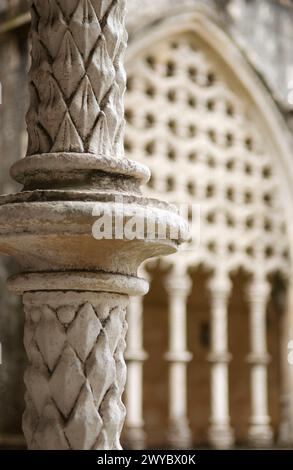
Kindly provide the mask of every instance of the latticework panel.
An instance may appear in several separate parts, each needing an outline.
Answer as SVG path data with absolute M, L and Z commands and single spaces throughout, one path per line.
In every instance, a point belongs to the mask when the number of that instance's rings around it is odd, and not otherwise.
M 141 53 L 129 66 L 128 91 L 126 97 L 126 117 L 128 122 L 125 145 L 128 156 L 146 163 L 152 169 L 152 177 L 149 184 L 150 195 L 163 194 L 168 200 L 178 203 L 199 204 L 201 213 L 200 243 L 194 239 L 194 250 L 182 254 L 189 266 L 204 263 L 212 269 L 222 262 L 229 271 L 242 267 L 252 273 L 258 268 L 267 274 L 278 270 L 286 272 L 288 259 L 286 230 L 275 171 L 268 137 L 262 129 L 253 105 L 240 89 L 229 71 L 215 58 L 215 54 L 201 44 L 194 34 L 182 34 L 161 41 Z M 193 226 L 194 234 L 199 229 Z

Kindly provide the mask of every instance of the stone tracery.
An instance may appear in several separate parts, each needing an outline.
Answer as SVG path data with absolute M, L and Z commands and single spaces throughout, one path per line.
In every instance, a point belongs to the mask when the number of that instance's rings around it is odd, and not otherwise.
M 266 274 L 279 270 L 285 274 L 288 266 L 288 255 L 285 222 L 278 193 L 278 182 L 265 138 L 255 126 L 256 111 L 248 101 L 237 95 L 233 81 L 215 60 L 211 51 L 204 50 L 194 34 L 181 34 L 162 41 L 141 54 L 135 65 L 131 64 L 126 99 L 126 116 L 128 123 L 126 137 L 126 148 L 129 156 L 136 155 L 140 161 L 147 162 L 153 172 L 149 186 L 150 194 L 165 193 L 168 200 L 201 205 L 201 235 L 200 246 L 186 260 L 186 264 L 194 265 L 203 262 L 215 269 L 218 264 L 218 258 L 224 255 L 227 271 L 231 272 L 241 266 L 253 275 L 255 257 L 261 260 L 262 268 Z

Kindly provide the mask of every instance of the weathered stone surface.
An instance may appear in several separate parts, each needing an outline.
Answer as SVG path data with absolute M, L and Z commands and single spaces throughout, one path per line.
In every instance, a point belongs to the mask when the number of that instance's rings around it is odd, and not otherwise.
M 29 447 L 36 449 L 70 448 L 75 449 L 94 449 L 98 448 L 115 449 L 118 444 L 117 437 L 121 429 L 125 413 L 120 396 L 124 386 L 126 370 L 123 358 L 126 328 L 125 314 L 128 296 L 103 293 L 84 293 L 70 292 L 64 293 L 48 292 L 24 294 L 24 307 L 26 315 L 25 333 L 26 337 L 26 350 L 30 361 L 26 376 L 27 394 L 26 398 L 27 408 L 24 418 L 24 428 Z M 59 320 L 60 310 L 66 309 L 74 312 L 66 325 Z M 37 307 L 42 315 L 36 318 L 35 313 Z

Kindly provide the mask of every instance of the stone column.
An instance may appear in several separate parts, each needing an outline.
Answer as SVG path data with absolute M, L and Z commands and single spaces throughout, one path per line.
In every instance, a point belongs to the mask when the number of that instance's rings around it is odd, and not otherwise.
M 282 390 L 280 398 L 280 421 L 278 439 L 278 444 L 282 447 L 292 447 L 292 430 L 290 416 L 290 394 L 283 391 Z M 286 385 L 282 384 L 283 388 Z
M 187 350 L 187 311 L 187 300 L 192 288 L 192 283 L 190 277 L 185 273 L 183 274 L 172 271 L 167 277 L 165 281 L 165 287 L 168 295 L 169 321 L 169 350 L 166 355 L 166 358 L 169 363 L 169 416 L 168 442 L 172 448 L 191 448 L 192 444 L 192 436 L 188 421 L 187 412 L 187 365 L 193 356 Z
M 126 357 L 128 374 L 127 375 L 126 394 L 125 393 L 127 410 L 126 423 L 126 443 L 128 448 L 133 449 L 144 449 L 146 445 L 146 437 L 144 429 L 143 408 L 143 362 L 147 359 L 147 355 L 143 348 L 143 296 L 131 297 L 130 300 L 127 313 L 128 325 Z
M 285 296 L 284 291 L 280 293 L 281 298 L 279 304 L 278 314 L 280 319 L 280 348 L 281 370 L 281 384 L 280 407 L 280 421 L 278 437 L 278 444 L 285 447 L 291 446 L 293 441 L 292 436 L 292 425 L 290 405 L 290 369 L 293 365 L 290 365 L 288 356 L 290 352 L 288 346 L 291 338 L 290 329 L 290 312 L 292 312 L 292 292 L 289 291 L 293 288 L 292 287 L 289 282 L 289 288 Z
M 290 421 L 290 442 L 292 446 L 293 440 L 293 313 L 293 279 L 291 271 L 290 276 L 288 282 L 288 286 L 287 290 L 288 294 L 287 303 L 287 311 L 288 309 L 287 318 L 287 325 L 288 329 L 287 334 L 288 338 L 287 349 L 287 375 L 287 383 L 289 395 L 289 400 L 288 402 L 289 408 L 287 417 Z
M 148 290 L 148 283 L 136 277 L 138 266 L 150 256 L 174 252 L 185 232 L 186 226 L 169 205 L 146 199 L 141 195 L 140 185 L 149 178 L 149 171 L 143 166 L 124 158 L 123 140 L 124 118 L 123 96 L 126 82 L 123 60 L 127 37 L 124 22 L 126 5 L 124 0 L 32 0 L 30 4 L 31 16 L 32 63 L 29 76 L 30 105 L 27 117 L 29 140 L 27 156 L 12 167 L 12 176 L 24 186 L 21 193 L 0 197 L 0 251 L 15 257 L 20 266 L 20 274 L 9 281 L 10 288 L 23 295 L 26 318 L 25 343 L 29 363 L 25 378 L 27 389 L 23 427 L 29 449 L 120 449 L 119 441 L 125 413 L 121 400 L 125 379 L 123 352 L 125 347 L 125 312 L 129 295 L 142 295 Z M 143 225 L 139 235 L 130 236 L 136 225 L 131 222 L 133 216 Z M 162 232 L 167 219 L 166 238 L 158 240 L 157 234 Z M 159 231 L 146 234 L 145 222 Z M 180 228 L 178 237 L 170 236 L 176 228 Z
M 229 401 L 229 387 L 228 366 L 231 359 L 231 355 L 228 351 L 228 302 L 231 289 L 231 281 L 227 276 L 216 274 L 209 284 L 211 299 L 211 351 L 209 357 L 211 364 L 211 413 L 209 435 L 209 440 L 212 446 L 219 448 L 228 448 L 232 446 L 234 442 L 234 434 L 230 424 Z
M 250 338 L 251 350 L 247 360 L 251 366 L 251 411 L 249 433 L 249 441 L 251 445 L 258 447 L 271 446 L 273 438 L 273 433 L 270 424 L 270 419 L 268 411 L 268 390 L 267 369 L 269 361 L 269 356 L 267 350 L 266 327 L 266 311 L 270 293 L 270 284 L 264 280 L 259 281 L 257 280 L 252 282 L 248 290 L 248 300 L 250 308 Z

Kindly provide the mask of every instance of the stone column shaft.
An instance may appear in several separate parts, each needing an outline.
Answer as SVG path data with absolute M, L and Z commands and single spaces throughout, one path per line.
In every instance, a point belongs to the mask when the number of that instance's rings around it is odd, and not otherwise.
M 23 420 L 24 432 L 29 448 L 37 450 L 52 449 L 120 449 L 119 437 L 123 426 L 125 410 L 121 397 L 125 382 L 126 370 L 123 355 L 125 345 L 127 296 L 123 295 L 103 293 L 83 293 L 73 292 L 59 293 L 47 291 L 24 294 L 24 309 L 26 317 L 24 341 L 29 363 L 25 374 L 26 394 L 26 409 Z
M 211 364 L 211 413 L 209 435 L 209 441 L 214 447 L 221 448 L 228 448 L 232 446 L 234 442 L 234 436 L 233 431 L 230 425 L 229 398 L 229 377 L 228 366 L 231 356 L 228 351 L 228 301 L 231 289 L 231 281 L 226 277 L 215 276 L 210 283 L 211 303 L 211 351 L 209 357 Z
M 187 364 L 191 359 L 191 355 L 187 350 L 187 310 L 187 300 L 191 290 L 192 282 L 187 274 L 181 275 L 172 273 L 166 279 L 165 286 L 168 294 L 169 316 L 169 350 L 165 357 L 170 362 L 169 371 L 169 421 L 168 440 L 171 447 L 178 448 L 190 448 L 192 444 L 192 436 L 188 421 L 187 398 Z
M 269 356 L 267 351 L 266 328 L 266 312 L 270 291 L 270 287 L 269 283 L 265 281 L 261 282 L 258 281 L 251 284 L 248 294 L 248 299 L 250 307 L 250 333 L 251 351 L 247 361 L 251 364 L 251 412 L 249 434 L 249 441 L 254 447 L 271 446 L 273 435 L 270 425 L 270 418 L 268 412 L 268 389 L 267 368 L 269 360 Z
M 143 297 L 131 297 L 127 313 L 128 324 L 127 345 L 126 356 L 128 372 L 127 376 L 126 395 L 126 405 L 127 409 L 126 426 L 126 443 L 128 448 L 135 449 L 141 449 L 145 448 L 146 442 L 146 436 L 144 430 L 143 407 L 143 364 L 147 357 L 143 347 Z

